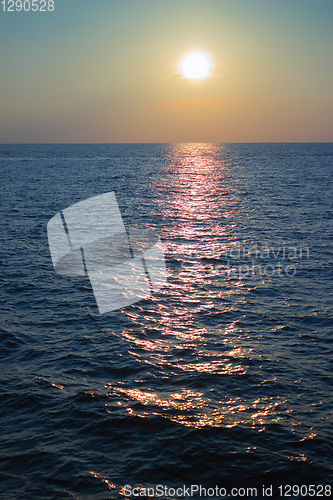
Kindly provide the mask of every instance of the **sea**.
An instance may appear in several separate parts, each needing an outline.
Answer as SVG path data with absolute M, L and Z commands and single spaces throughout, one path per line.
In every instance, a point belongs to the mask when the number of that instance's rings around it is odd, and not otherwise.
M 114 144 L 0 145 L 1 186 L 1 343 L 0 419 L 1 425 L 0 498 L 6 500 L 73 499 L 88 500 L 132 499 L 225 498 L 330 498 L 333 486 L 333 143 L 196 144 Z M 155 230 L 161 239 L 168 281 L 160 290 L 126 307 L 99 314 L 89 277 L 56 274 L 48 245 L 47 223 L 55 214 L 81 201 L 113 191 L 126 228 Z

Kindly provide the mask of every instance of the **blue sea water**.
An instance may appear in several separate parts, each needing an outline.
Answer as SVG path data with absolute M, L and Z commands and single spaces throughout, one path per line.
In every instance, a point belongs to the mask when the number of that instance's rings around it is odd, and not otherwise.
M 314 485 L 316 497 L 327 498 L 333 482 L 332 374 L 333 362 L 333 144 L 230 144 L 120 145 L 1 145 L 1 314 L 0 345 L 1 365 L 0 406 L 1 430 L 0 497 L 6 500 L 69 499 L 96 500 L 131 498 L 124 486 L 175 488 L 194 485 L 210 488 L 244 488 L 231 498 L 248 498 L 247 488 L 257 488 L 257 498 L 268 498 L 261 489 L 272 485 L 272 498 L 284 497 L 286 485 Z M 155 229 L 162 239 L 169 283 L 149 298 L 122 309 L 99 315 L 88 277 L 68 277 L 55 274 L 49 252 L 46 228 L 50 218 L 73 203 L 114 190 L 125 223 L 130 227 Z M 311 498 L 311 490 L 295 488 L 287 498 Z M 171 489 L 164 497 L 179 498 Z M 222 498 L 220 493 L 209 498 Z

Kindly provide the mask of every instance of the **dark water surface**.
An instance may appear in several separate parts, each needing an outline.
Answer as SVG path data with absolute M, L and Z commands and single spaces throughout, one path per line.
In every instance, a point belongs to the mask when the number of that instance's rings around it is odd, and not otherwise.
M 210 487 L 258 487 L 257 498 L 262 498 L 262 485 L 273 485 L 273 498 L 279 498 L 279 485 L 324 485 L 333 483 L 332 373 L 333 363 L 333 144 L 188 144 L 176 145 L 0 145 L 2 193 L 1 218 L 1 432 L 0 495 L 4 500 L 67 499 L 97 500 L 127 497 L 122 487 L 166 485 L 171 488 L 194 484 Z M 71 278 L 54 274 L 48 246 L 46 224 L 53 215 L 76 202 L 114 190 L 125 222 L 133 227 L 157 229 L 163 242 L 169 282 L 159 293 L 121 310 L 99 315 L 88 277 Z

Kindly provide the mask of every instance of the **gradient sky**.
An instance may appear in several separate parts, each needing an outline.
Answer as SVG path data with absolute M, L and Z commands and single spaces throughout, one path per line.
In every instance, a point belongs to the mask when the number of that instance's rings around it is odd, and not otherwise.
M 0 11 L 0 143 L 58 143 L 215 142 L 331 142 L 333 138 L 333 0 L 55 0 L 55 12 L 6 12 Z M 211 77 L 198 81 L 185 80 L 179 73 L 179 61 L 185 53 L 194 49 L 203 50 L 210 55 L 213 65 Z

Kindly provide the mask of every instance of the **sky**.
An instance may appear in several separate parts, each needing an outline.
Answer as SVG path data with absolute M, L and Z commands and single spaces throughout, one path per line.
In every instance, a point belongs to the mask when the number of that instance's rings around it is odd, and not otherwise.
M 0 143 L 171 143 L 198 142 L 221 143 L 244 142 L 331 142 L 333 138 L 333 0 L 54 0 L 54 11 L 46 12 L 33 11 L 7 12 L 0 3 Z M 212 64 L 210 76 L 199 80 L 191 80 L 182 75 L 179 65 L 184 55 L 195 49 L 207 54 Z

